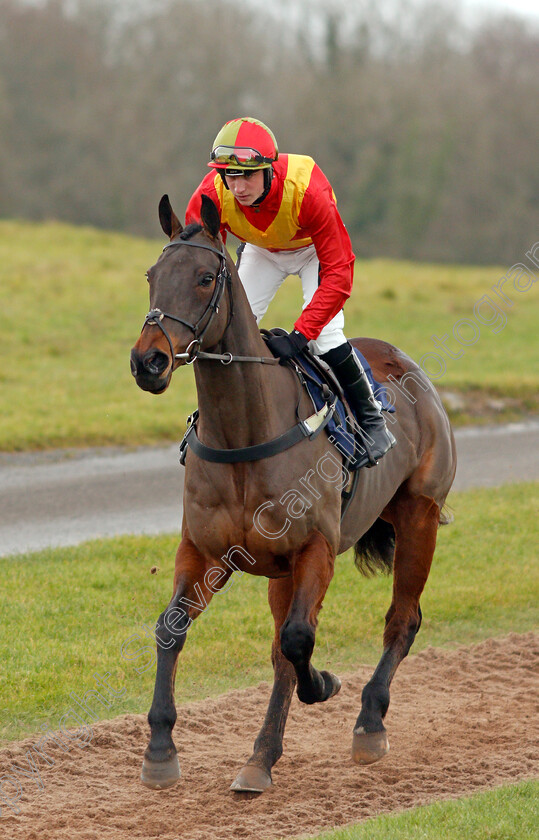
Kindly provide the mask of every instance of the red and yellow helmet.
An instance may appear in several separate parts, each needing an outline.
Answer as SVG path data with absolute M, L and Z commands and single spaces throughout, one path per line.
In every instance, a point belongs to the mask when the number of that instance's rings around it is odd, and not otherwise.
M 278 146 L 273 132 L 262 122 L 250 117 L 234 119 L 226 123 L 216 136 L 213 146 L 208 166 L 219 170 L 236 169 L 269 169 L 278 156 Z

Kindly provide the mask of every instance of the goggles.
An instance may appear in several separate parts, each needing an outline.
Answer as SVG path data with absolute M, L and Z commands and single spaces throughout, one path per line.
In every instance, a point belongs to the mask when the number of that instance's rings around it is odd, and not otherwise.
M 256 171 L 261 171 L 260 169 L 256 169 L 252 167 L 249 169 L 238 169 L 227 167 L 226 170 L 222 171 L 222 175 L 226 175 L 226 178 L 234 178 L 232 177 L 240 176 L 248 178 L 254 175 Z
M 269 165 L 273 162 L 274 158 L 264 157 L 258 150 L 249 147 L 229 146 L 220 145 L 213 149 L 210 156 L 211 161 L 220 166 L 227 166 L 231 165 L 238 168 L 254 168 Z

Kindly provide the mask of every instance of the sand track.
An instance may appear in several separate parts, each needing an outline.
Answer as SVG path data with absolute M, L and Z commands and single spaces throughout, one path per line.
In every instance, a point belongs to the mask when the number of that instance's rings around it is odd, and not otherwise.
M 23 789 L 18 816 L 4 806 L 0 821 L 0 835 L 6 840 L 122 840 L 129 838 L 177 840 L 258 840 L 303 834 L 446 798 L 453 798 L 537 775 L 539 730 L 537 704 L 539 634 L 530 633 L 489 640 L 475 646 L 449 651 L 433 648 L 408 658 L 401 666 L 394 681 L 387 723 L 391 746 L 390 755 L 374 766 L 359 768 L 350 759 L 351 732 L 359 709 L 360 692 L 372 669 L 363 666 L 343 677 L 342 693 L 327 703 L 307 708 L 293 701 L 285 738 L 285 753 L 274 769 L 274 787 L 259 798 L 236 797 L 227 789 L 249 752 L 264 715 L 270 691 L 267 684 L 180 707 L 175 734 L 183 775 L 179 784 L 163 793 L 147 790 L 138 781 L 148 731 L 144 715 L 130 715 L 93 725 L 93 739 L 84 751 L 75 746 L 69 753 L 49 750 L 55 765 L 40 764 L 44 788 L 39 790 L 33 780 L 21 778 Z M 0 774 L 8 772 L 12 762 L 21 764 L 36 737 L 0 750 Z

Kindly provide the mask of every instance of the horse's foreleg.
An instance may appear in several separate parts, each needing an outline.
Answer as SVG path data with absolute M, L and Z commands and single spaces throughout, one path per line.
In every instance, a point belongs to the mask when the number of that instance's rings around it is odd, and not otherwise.
M 289 610 L 293 592 L 293 584 L 292 577 L 269 580 L 268 597 L 275 624 L 275 634 L 272 646 L 272 660 L 274 671 L 274 684 L 265 719 L 254 745 L 254 750 L 252 756 L 240 772 L 231 786 L 231 790 L 238 792 L 262 792 L 272 784 L 271 769 L 281 756 L 283 736 L 291 700 L 296 681 L 296 675 L 293 666 L 284 656 L 281 650 L 280 631 Z
M 293 570 L 293 596 L 289 612 L 280 632 L 281 650 L 284 655 L 293 665 L 296 673 L 298 698 L 303 702 L 309 704 L 325 701 L 337 693 L 340 688 L 340 681 L 336 676 L 326 671 L 318 671 L 310 662 L 314 646 L 317 618 L 324 597 L 333 575 L 334 565 L 334 555 L 327 541 L 320 532 L 315 532 L 294 561 Z
M 383 721 L 390 702 L 390 685 L 399 664 L 407 655 L 421 624 L 421 614 L 419 600 L 429 574 L 435 546 L 439 517 L 439 508 L 432 498 L 421 496 L 398 502 L 390 513 L 396 536 L 393 591 L 392 603 L 387 614 L 384 635 L 384 652 L 371 679 L 364 688 L 362 694 L 362 707 L 354 729 L 352 755 L 355 762 L 362 764 L 369 764 L 383 757 L 390 749 Z
M 150 742 L 145 753 L 141 779 L 146 786 L 156 789 L 160 789 L 171 786 L 181 775 L 175 747 L 171 734 L 177 718 L 174 697 L 174 683 L 178 656 L 184 645 L 188 628 L 196 617 L 206 608 L 215 590 L 220 588 L 213 583 L 217 578 L 222 587 L 230 574 L 230 570 L 223 570 L 221 576 L 213 570 L 188 537 L 184 536 L 177 551 L 174 584 L 174 594 L 168 606 L 158 619 L 155 631 L 157 646 L 157 667 L 153 701 L 148 717 L 151 730 Z

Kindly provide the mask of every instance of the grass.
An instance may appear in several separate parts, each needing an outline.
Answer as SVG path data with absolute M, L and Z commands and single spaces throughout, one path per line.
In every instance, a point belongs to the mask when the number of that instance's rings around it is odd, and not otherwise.
M 3 314 L 3 340 L 0 345 L 0 387 L 5 396 L 0 421 L 0 452 L 77 446 L 154 444 L 177 439 L 196 402 L 192 370 L 178 372 L 171 388 L 158 398 L 138 390 L 129 372 L 129 352 L 138 335 L 149 303 L 144 272 L 158 257 L 162 242 L 53 223 L 37 224 L 0 220 L 0 310 Z M 451 333 L 458 320 L 473 318 L 473 305 L 485 294 L 496 300 L 492 289 L 504 274 L 504 269 L 430 265 L 382 260 L 357 261 L 355 291 L 346 306 L 347 334 L 380 337 L 399 346 L 418 361 L 427 351 L 446 356 L 447 371 L 435 384 L 445 389 L 473 394 L 472 405 L 480 404 L 481 396 L 514 399 L 516 412 L 536 410 L 539 379 L 537 324 L 539 309 L 538 285 L 519 293 L 509 281 L 503 288 L 512 301 L 496 312 L 482 308 L 483 320 L 492 319 L 492 326 L 481 325 L 475 344 L 461 348 L 465 354 L 458 360 L 435 348 L 430 336 L 450 335 L 446 346 L 454 356 L 459 347 Z M 265 319 L 264 326 L 279 325 L 290 328 L 301 307 L 300 281 L 292 278 L 280 290 Z M 461 325 L 461 336 L 468 341 L 474 337 L 470 326 Z
M 96 686 L 93 675 L 109 672 L 112 687 L 126 690 L 111 709 L 96 709 L 105 718 L 128 712 L 144 712 L 149 708 L 153 686 L 155 646 L 144 625 L 150 629 L 169 599 L 177 537 L 131 537 L 94 541 L 80 546 L 0 559 L 0 573 L 4 594 L 0 609 L 0 650 L 2 697 L 0 739 L 9 740 L 35 732 L 44 722 L 54 729 L 61 715 L 71 706 L 70 691 L 80 696 Z M 536 525 L 538 484 L 524 484 L 455 494 L 452 498 L 456 523 L 440 530 L 435 560 L 422 601 L 423 625 L 414 646 L 414 653 L 426 647 L 471 644 L 491 636 L 527 631 L 537 626 L 539 597 Z M 178 702 L 197 699 L 271 679 L 270 650 L 273 627 L 266 599 L 267 581 L 246 575 L 235 580 L 229 591 L 218 594 L 192 627 L 182 655 L 177 683 Z M 391 577 L 360 578 L 349 553 L 341 557 L 321 615 L 314 664 L 340 671 L 349 670 L 361 663 L 375 664 L 380 656 L 384 616 L 390 601 Z
M 515 785 L 501 787 L 494 790 L 449 802 L 439 802 L 400 813 L 374 818 L 358 824 L 317 835 L 310 840 L 536 840 L 539 821 L 539 782 L 526 781 Z

